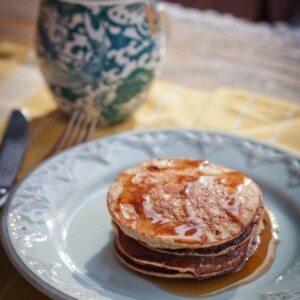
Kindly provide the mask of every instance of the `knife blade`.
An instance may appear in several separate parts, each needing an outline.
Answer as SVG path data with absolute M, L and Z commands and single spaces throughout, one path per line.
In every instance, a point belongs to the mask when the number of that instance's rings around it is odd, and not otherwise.
M 24 155 L 28 145 L 29 133 L 29 127 L 28 120 L 22 112 L 18 110 L 14 110 L 11 114 L 0 147 L 0 208 L 6 200 L 6 196 L 9 190 L 14 183 L 15 179 L 23 161 Z

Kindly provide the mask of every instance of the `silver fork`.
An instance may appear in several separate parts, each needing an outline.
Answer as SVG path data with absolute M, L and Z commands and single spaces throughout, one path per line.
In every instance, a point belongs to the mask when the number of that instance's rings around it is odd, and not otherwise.
M 92 132 L 95 128 L 97 123 L 97 117 L 86 112 L 80 109 L 76 109 L 72 114 L 70 119 L 67 125 L 61 134 L 53 147 L 48 154 L 47 157 L 49 157 L 65 149 L 70 147 L 81 143 L 87 140 Z

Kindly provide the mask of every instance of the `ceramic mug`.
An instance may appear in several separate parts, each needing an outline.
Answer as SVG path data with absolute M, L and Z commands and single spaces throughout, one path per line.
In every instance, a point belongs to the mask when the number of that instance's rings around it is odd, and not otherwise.
M 41 0 L 37 28 L 37 39 L 36 50 L 41 71 L 49 88 L 62 111 L 70 114 L 77 108 L 84 109 L 89 113 L 97 116 L 101 125 L 108 125 L 118 123 L 127 119 L 132 113 L 147 97 L 150 86 L 160 68 L 165 48 L 165 38 L 159 15 L 159 6 L 156 0 Z

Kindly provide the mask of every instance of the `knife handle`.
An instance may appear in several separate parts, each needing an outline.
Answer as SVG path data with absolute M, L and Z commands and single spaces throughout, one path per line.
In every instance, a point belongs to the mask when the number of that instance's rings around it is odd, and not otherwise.
M 10 188 L 21 165 L 23 158 L 23 156 L 28 144 L 29 133 L 28 122 L 26 118 L 23 113 L 17 110 L 14 110 L 11 115 L 0 147 L 0 189 L 8 189 Z

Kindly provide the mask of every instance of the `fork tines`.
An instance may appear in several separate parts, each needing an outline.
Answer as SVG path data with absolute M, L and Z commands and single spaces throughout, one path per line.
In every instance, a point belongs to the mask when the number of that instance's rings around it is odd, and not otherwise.
M 83 110 L 75 110 L 72 114 L 69 122 L 58 139 L 53 147 L 47 156 L 50 156 L 72 146 L 79 144 L 87 140 L 94 129 L 97 123 L 97 118 L 93 115 L 89 114 Z

